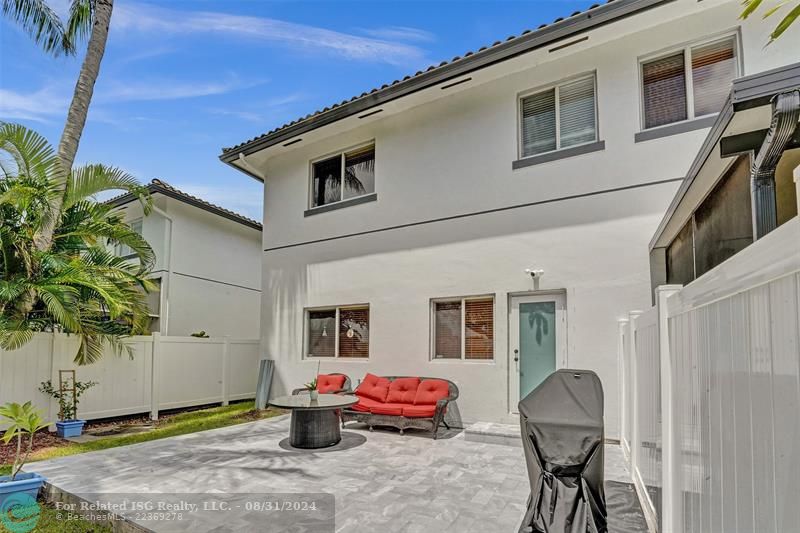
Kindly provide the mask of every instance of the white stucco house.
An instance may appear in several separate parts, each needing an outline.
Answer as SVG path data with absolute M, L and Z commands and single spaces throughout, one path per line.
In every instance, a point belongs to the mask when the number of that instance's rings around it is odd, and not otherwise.
M 144 217 L 140 203 L 130 194 L 110 199 L 109 203 L 124 211 L 126 220 L 141 234 L 154 250 L 157 259 L 151 275 L 161 289 L 150 294 L 151 331 L 174 336 L 184 336 L 203 331 L 210 336 L 230 336 L 234 338 L 256 339 L 260 336 L 261 278 L 261 223 L 183 192 L 160 180 L 154 180 L 146 186 L 152 195 L 154 210 Z M 118 246 L 115 252 L 123 257 L 131 252 L 124 246 Z
M 308 381 L 321 361 L 322 372 L 346 372 L 356 383 L 365 373 L 446 377 L 460 387 L 459 410 L 464 421 L 515 422 L 518 401 L 556 367 L 594 369 L 605 387 L 607 437 L 619 437 L 620 392 L 616 322 L 631 309 L 650 307 L 653 286 L 666 281 L 666 270 L 649 264 L 663 260 L 663 243 L 648 245 L 731 91 L 732 80 L 797 62 L 800 41 L 797 29 L 765 48 L 771 26 L 757 18 L 739 21 L 740 2 L 732 0 L 614 0 L 385 85 L 224 150 L 220 160 L 265 183 L 261 310 L 263 354 L 276 361 L 275 395 Z

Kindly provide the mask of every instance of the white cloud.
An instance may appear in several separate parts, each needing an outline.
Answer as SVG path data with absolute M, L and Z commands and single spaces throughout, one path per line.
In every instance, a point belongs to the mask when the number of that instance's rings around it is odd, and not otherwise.
M 303 93 L 293 93 L 287 95 L 270 98 L 265 101 L 249 101 L 245 103 L 246 108 L 209 108 L 207 112 L 217 115 L 234 117 L 249 122 L 263 123 L 275 110 L 296 102 L 301 101 L 306 97 Z
M 140 101 L 169 100 L 192 98 L 224 94 L 230 92 L 255 86 L 263 82 L 244 82 L 235 77 L 225 81 L 203 81 L 191 82 L 166 79 L 152 79 L 133 82 L 125 82 L 117 80 L 105 84 L 98 92 L 98 102 Z
M 49 122 L 54 116 L 65 114 L 69 99 L 52 84 L 33 92 L 18 92 L 0 88 L 0 116 L 4 119 L 28 120 L 40 122 Z
M 370 29 L 362 29 L 361 31 L 367 35 L 378 39 L 404 41 L 431 42 L 435 40 L 435 36 L 433 33 L 420 29 L 402 26 L 389 26 L 389 27 Z
M 236 15 L 214 12 L 172 10 L 143 4 L 121 4 L 115 11 L 112 23 L 116 30 L 131 30 L 163 34 L 222 34 L 240 38 L 245 37 L 312 50 L 323 50 L 352 59 L 373 61 L 404 65 L 421 62 L 424 58 L 424 51 L 415 46 L 390 40 L 357 36 L 318 27 L 263 17 Z

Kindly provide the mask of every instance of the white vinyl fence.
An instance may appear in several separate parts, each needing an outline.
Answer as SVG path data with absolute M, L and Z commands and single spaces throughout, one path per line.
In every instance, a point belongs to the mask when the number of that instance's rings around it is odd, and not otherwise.
M 255 398 L 260 353 L 258 340 L 222 338 L 169 337 L 159 335 L 130 337 L 126 342 L 134 347 L 133 358 L 125 354 L 118 356 L 109 347 L 101 360 L 91 365 L 77 366 L 72 362 L 80 341 L 75 337 L 62 334 L 38 333 L 30 343 L 15 351 L 0 351 L 0 403 L 33 401 L 53 423 L 57 418 L 58 404 L 38 391 L 41 382 L 51 379 L 55 389 L 59 385 L 59 370 L 75 370 L 77 381 L 94 381 L 99 384 L 84 393 L 79 404 L 78 417 L 87 420 L 149 412 L 152 419 L 157 419 L 160 410 Z
M 656 306 L 643 313 L 635 312 L 619 325 L 623 391 L 623 449 L 627 453 L 637 490 L 653 531 L 698 533 L 739 532 L 787 533 L 800 531 L 800 219 L 796 217 L 687 286 L 666 286 L 656 289 Z

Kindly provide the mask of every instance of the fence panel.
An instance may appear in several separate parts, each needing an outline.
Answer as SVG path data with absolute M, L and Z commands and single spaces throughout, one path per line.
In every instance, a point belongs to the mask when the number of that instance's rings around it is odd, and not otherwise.
M 57 419 L 58 404 L 38 391 L 40 383 L 49 379 L 58 387 L 60 370 L 75 370 L 78 381 L 94 381 L 98 384 L 83 394 L 78 411 L 79 417 L 88 420 L 148 412 L 157 417 L 157 409 L 168 409 L 255 398 L 260 350 L 258 340 L 217 338 L 205 339 L 188 337 L 135 336 L 125 341 L 133 349 L 133 357 L 115 354 L 109 347 L 98 362 L 88 366 L 76 366 L 73 361 L 79 345 L 78 337 L 61 334 L 38 333 L 30 343 L 15 351 L 0 351 L 0 403 L 33 401 L 51 423 Z

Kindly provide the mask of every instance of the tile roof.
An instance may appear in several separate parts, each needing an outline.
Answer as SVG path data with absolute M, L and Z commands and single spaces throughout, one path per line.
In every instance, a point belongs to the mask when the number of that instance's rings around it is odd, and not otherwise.
M 160 179 L 154 179 L 146 186 L 151 194 L 159 193 L 212 213 L 261 231 L 263 225 L 257 221 L 244 216 L 235 212 L 209 202 L 180 190 Z M 106 201 L 107 204 L 118 206 L 132 202 L 136 198 L 131 194 L 127 193 L 112 198 Z
M 373 105 L 380 105 L 382 95 L 402 86 L 419 82 L 421 78 L 429 78 L 439 74 L 443 70 L 468 62 L 474 63 L 476 69 L 493 63 L 482 64 L 481 59 L 499 49 L 504 49 L 531 42 L 531 48 L 520 52 L 514 51 L 496 61 L 501 61 L 539 47 L 542 43 L 533 43 L 534 38 L 546 33 L 553 34 L 553 42 L 589 28 L 577 27 L 577 22 L 585 22 L 591 28 L 673 0 L 607 0 L 605 4 L 595 4 L 582 11 L 576 11 L 567 17 L 559 17 L 549 24 L 543 24 L 534 30 L 527 29 L 517 36 L 510 36 L 504 41 L 496 41 L 490 46 L 485 46 L 476 51 L 469 51 L 464 54 L 425 69 L 351 98 L 314 112 L 248 140 L 231 147 L 223 148 L 220 159 L 230 163 L 234 158 L 236 152 L 255 143 L 276 137 L 289 130 L 329 114 L 337 113 L 336 120 L 350 115 L 338 113 L 341 109 L 366 100 Z M 570 33 L 558 34 L 562 26 L 575 29 Z M 464 73 L 455 72 L 452 77 L 456 77 Z M 441 83 L 441 79 L 431 84 Z M 587 22 L 595 16 L 592 23 Z M 352 112 L 363 111 L 358 109 Z

